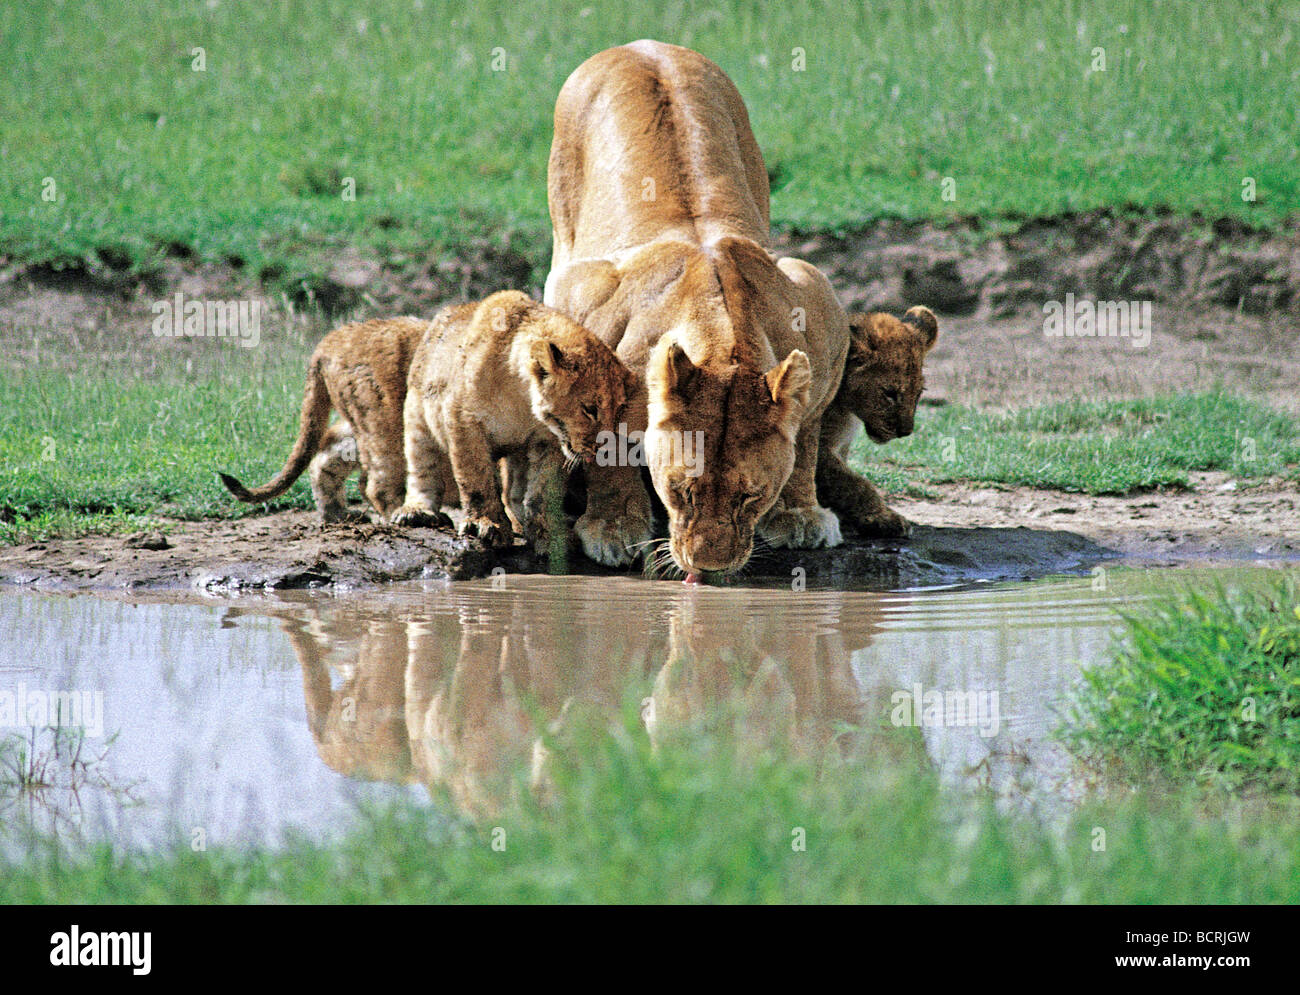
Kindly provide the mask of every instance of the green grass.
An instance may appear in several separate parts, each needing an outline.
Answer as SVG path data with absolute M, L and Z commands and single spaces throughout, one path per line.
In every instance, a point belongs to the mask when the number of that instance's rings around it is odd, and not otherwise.
M 1206 815 L 1180 799 L 1137 799 L 1085 807 L 1063 825 L 1048 827 L 1018 816 L 999 814 L 990 796 L 947 792 L 924 765 L 890 766 L 866 751 L 815 774 L 809 765 L 767 754 L 739 757 L 719 744 L 652 750 L 631 711 L 620 734 L 578 743 L 557 768 L 552 801 L 544 808 L 529 796 L 477 824 L 410 807 L 368 812 L 343 839 L 328 844 L 297 839 L 281 848 L 191 850 L 187 842 L 147 856 L 125 854 L 104 844 L 76 854 L 47 844 L 20 860 L 0 861 L 0 903 L 301 902 L 921 902 L 1292 903 L 1300 899 L 1300 840 L 1292 812 Z
M 1171 601 L 1129 617 L 1111 662 L 1088 670 L 1065 733 L 1081 756 L 1131 777 L 1159 777 L 1181 781 L 1191 779 L 1213 788 L 1260 788 L 1300 792 L 1300 590 L 1294 578 L 1284 577 L 1262 589 L 1203 592 L 1190 590 Z
M 239 352 L 238 362 L 223 362 L 219 352 L 204 353 L 186 374 L 179 362 L 160 376 L 140 375 L 114 368 L 75 371 L 32 368 L 0 371 L 0 393 L 13 400 L 0 411 L 0 541 L 12 542 L 70 533 L 128 531 L 148 523 L 148 515 L 186 518 L 235 517 L 259 512 L 263 507 L 239 504 L 225 491 L 214 472 L 227 469 L 246 480 L 258 477 L 287 455 L 295 437 L 309 347 L 301 334 L 289 331 L 286 339 L 249 351 L 227 342 L 218 345 Z M 313 507 L 305 479 L 274 508 Z
M 214 475 L 217 469 L 233 472 L 246 482 L 262 482 L 280 468 L 296 435 L 307 348 L 305 337 L 292 332 L 287 340 L 240 352 L 240 363 L 221 363 L 219 354 L 207 352 L 203 368 L 143 377 L 110 370 L 73 372 L 44 369 L 0 370 L 0 392 L 12 400 L 0 409 L 0 542 L 12 543 L 69 534 L 134 531 L 159 518 L 230 518 L 259 513 L 265 506 L 243 505 L 231 498 Z M 1094 494 L 1122 494 L 1157 487 L 1185 487 L 1189 471 L 1219 469 L 1245 482 L 1271 475 L 1300 476 L 1300 428 L 1293 417 L 1220 393 L 1109 402 L 1068 402 L 997 415 L 956 406 L 922 410 L 915 435 L 878 448 L 861 436 L 854 454 L 858 467 L 889 492 L 917 491 L 929 483 L 963 481 L 1056 488 Z M 312 508 L 309 489 L 304 478 L 270 508 Z
M 1299 110 L 1295 99 L 1300 9 L 1291 3 L 1232 0 L 1211 4 L 1125 0 L 1019 0 L 757 6 L 737 0 L 682 1 L 663 11 L 574 0 L 472 5 L 436 0 L 263 4 L 94 1 L 1 7 L 0 250 L 16 258 L 148 270 L 177 245 L 208 259 L 238 259 L 269 282 L 288 285 L 321 272 L 345 245 L 400 262 L 454 249 L 473 237 L 516 245 L 540 268 L 547 254 L 545 173 L 554 98 L 563 80 L 584 58 L 608 46 L 647 36 L 692 46 L 717 61 L 739 86 L 774 180 L 773 215 L 777 226 L 840 230 L 876 217 L 1035 216 L 1100 207 L 1166 208 L 1275 226 L 1300 210 Z M 1241 200 L 1246 176 L 1257 183 L 1257 201 Z M 1097 47 L 1105 48 L 1106 70 L 1090 72 Z M 945 176 L 956 181 L 956 200 L 940 197 Z M 46 176 L 57 185 L 53 202 L 41 198 Z M 341 196 L 348 177 L 356 180 L 356 200 Z M 193 49 L 202 47 L 206 69 L 195 72 Z M 496 48 L 504 49 L 505 70 L 492 69 Z M 795 49 L 803 50 L 805 70 L 794 70 Z
M 1186 487 L 1190 471 L 1223 470 L 1244 481 L 1275 475 L 1300 478 L 1300 425 L 1294 417 L 1220 392 L 1114 401 L 1070 401 L 1005 413 L 979 411 L 956 405 L 920 411 L 914 435 L 878 448 L 860 433 L 851 456 L 858 469 L 887 490 L 901 492 L 931 483 L 969 481 L 1051 488 L 1094 494 L 1124 494 L 1160 487 Z

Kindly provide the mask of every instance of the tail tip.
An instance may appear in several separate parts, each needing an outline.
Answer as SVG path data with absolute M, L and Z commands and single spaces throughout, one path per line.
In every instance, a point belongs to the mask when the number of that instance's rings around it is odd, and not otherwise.
M 233 476 L 224 472 L 217 471 L 217 474 L 224 486 L 234 495 L 241 498 L 248 492 L 240 481 Z

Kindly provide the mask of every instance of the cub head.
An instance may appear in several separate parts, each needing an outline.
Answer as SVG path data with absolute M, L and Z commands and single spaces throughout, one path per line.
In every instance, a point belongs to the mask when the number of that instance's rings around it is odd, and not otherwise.
M 923 360 L 938 338 L 938 321 L 927 307 L 916 306 L 909 309 L 901 320 L 883 312 L 851 315 L 851 340 L 844 376 L 835 403 L 849 410 L 862 421 L 872 442 L 884 443 L 894 438 L 906 436 L 912 432 L 916 405 L 924 387 Z
M 605 344 L 579 327 L 581 335 L 541 336 L 531 346 L 531 395 L 533 415 L 554 433 L 567 460 L 593 462 L 604 439 L 617 432 L 628 400 L 636 388 L 636 378 Z
M 733 571 L 744 565 L 752 553 L 755 525 L 776 501 L 794 466 L 796 437 L 809 396 L 811 373 L 808 357 L 796 349 L 766 374 L 738 365 L 696 365 L 670 334 L 658 342 L 647 365 L 648 413 L 645 453 L 655 489 L 669 513 L 669 550 L 676 565 L 689 574 Z

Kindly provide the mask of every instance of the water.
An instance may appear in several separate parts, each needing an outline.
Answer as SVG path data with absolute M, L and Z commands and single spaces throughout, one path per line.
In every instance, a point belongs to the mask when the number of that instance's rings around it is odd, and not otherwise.
M 0 594 L 0 716 L 1 728 L 0 813 L 8 826 L 30 825 L 68 839 L 109 839 L 140 848 L 173 841 L 231 844 L 275 843 L 291 828 L 324 838 L 346 827 L 359 802 L 405 797 L 427 802 L 430 786 L 446 790 L 464 812 L 490 812 L 501 803 L 521 765 L 545 778 L 539 728 L 560 729 L 576 715 L 611 715 L 631 700 L 652 740 L 710 730 L 823 758 L 842 743 L 847 725 L 907 728 L 917 749 L 951 784 L 987 787 L 1008 803 L 1048 810 L 1068 805 L 1077 792 L 1066 755 L 1051 738 L 1059 703 L 1085 666 L 1104 658 L 1121 610 L 1185 584 L 1248 583 L 1265 569 L 1114 570 L 1097 577 L 894 593 L 695 587 L 629 578 L 508 577 L 478 582 L 408 584 L 361 593 L 298 592 L 226 599 L 203 596 L 147 601 L 11 592 Z M 59 691 L 76 691 L 84 714 L 63 717 L 94 726 L 83 735 L 32 728 L 10 710 Z M 38 787 L 18 790 L 19 751 L 39 759 Z

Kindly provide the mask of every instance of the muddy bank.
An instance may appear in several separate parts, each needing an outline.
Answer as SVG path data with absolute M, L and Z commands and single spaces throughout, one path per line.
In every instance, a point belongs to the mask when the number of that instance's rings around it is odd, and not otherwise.
M 1001 318 L 1027 310 L 1041 312 L 1042 304 L 1070 293 L 1100 299 L 1141 300 L 1192 307 L 1226 308 L 1253 316 L 1281 312 L 1300 314 L 1300 231 L 1257 232 L 1236 221 L 1095 211 L 1000 225 L 995 235 L 981 219 L 964 219 L 940 226 L 928 222 L 882 221 L 855 232 L 839 235 L 786 236 L 783 248 L 818 265 L 843 292 L 846 305 L 899 309 L 921 301 L 947 315 Z
M 1246 484 L 1223 472 L 1189 472 L 1189 487 L 1122 495 L 1090 495 L 1029 487 L 967 483 L 925 486 L 935 492 L 933 498 L 892 497 L 889 503 L 912 521 L 949 526 L 1002 529 L 1018 525 L 1051 531 L 1076 531 L 1124 556 L 1126 562 L 1146 564 L 1259 561 L 1300 563 L 1300 488 L 1283 478 Z
M 497 569 L 513 574 L 547 573 L 551 564 L 519 545 L 508 551 L 488 551 L 481 544 L 435 529 L 398 529 L 370 524 L 320 526 L 309 512 L 290 512 L 231 522 L 175 523 L 167 533 L 54 540 L 0 549 L 0 583 L 63 591 L 138 591 L 285 589 L 324 587 L 359 588 L 418 578 L 466 579 L 487 576 Z M 907 540 L 851 541 L 836 550 L 771 550 L 756 556 L 733 582 L 738 584 L 803 583 L 807 585 L 890 589 L 989 580 L 1016 580 L 1081 570 L 1115 554 L 1107 548 L 1071 531 L 1038 529 L 918 526 Z M 597 565 L 576 552 L 569 558 L 565 573 L 592 575 L 621 573 Z
M 1190 488 L 1119 496 L 1097 496 L 1044 489 L 966 483 L 926 484 L 927 498 L 892 496 L 889 503 L 917 525 L 908 539 L 867 541 L 851 537 L 837 550 L 760 552 L 734 582 L 740 584 L 790 584 L 799 576 L 810 586 L 884 589 L 1022 579 L 1083 571 L 1103 561 L 1142 565 L 1261 562 L 1300 564 L 1300 491 L 1287 480 L 1266 480 L 1246 486 L 1222 472 L 1190 473 Z M 509 552 L 494 552 L 441 530 L 392 528 L 370 524 L 319 525 L 312 512 L 294 511 L 228 521 L 164 522 L 164 533 L 51 540 L 0 548 L 0 584 L 74 591 L 276 590 L 321 587 L 359 588 L 424 577 L 466 579 L 490 575 L 495 568 L 518 574 L 547 573 L 550 564 L 519 546 Z M 616 574 L 573 553 L 565 572 L 589 575 Z
M 787 231 L 774 235 L 778 253 L 799 255 L 823 269 L 850 308 L 902 309 L 920 302 L 947 316 L 1004 318 L 1071 293 L 1101 299 L 1137 299 L 1187 307 L 1225 308 L 1249 315 L 1300 314 L 1300 230 L 1258 231 L 1235 220 L 1104 210 L 1025 220 L 964 218 L 940 222 L 884 219 L 838 233 Z M 473 239 L 453 255 L 379 257 L 354 249 L 342 250 L 319 271 L 289 274 L 274 266 L 254 273 L 239 260 L 204 261 L 189 246 L 172 245 L 161 261 L 141 271 L 121 251 L 105 250 L 35 263 L 0 258 L 0 314 L 11 320 L 55 317 L 57 296 L 66 297 L 64 312 L 78 310 L 76 297 L 115 305 L 119 318 L 130 318 L 131 305 L 179 292 L 198 297 L 257 296 L 271 307 L 317 308 L 333 316 L 360 310 L 372 315 L 425 312 L 451 299 L 473 299 L 503 288 L 530 289 L 540 296 L 538 280 L 548 267 L 545 239 L 524 238 L 513 248 Z

